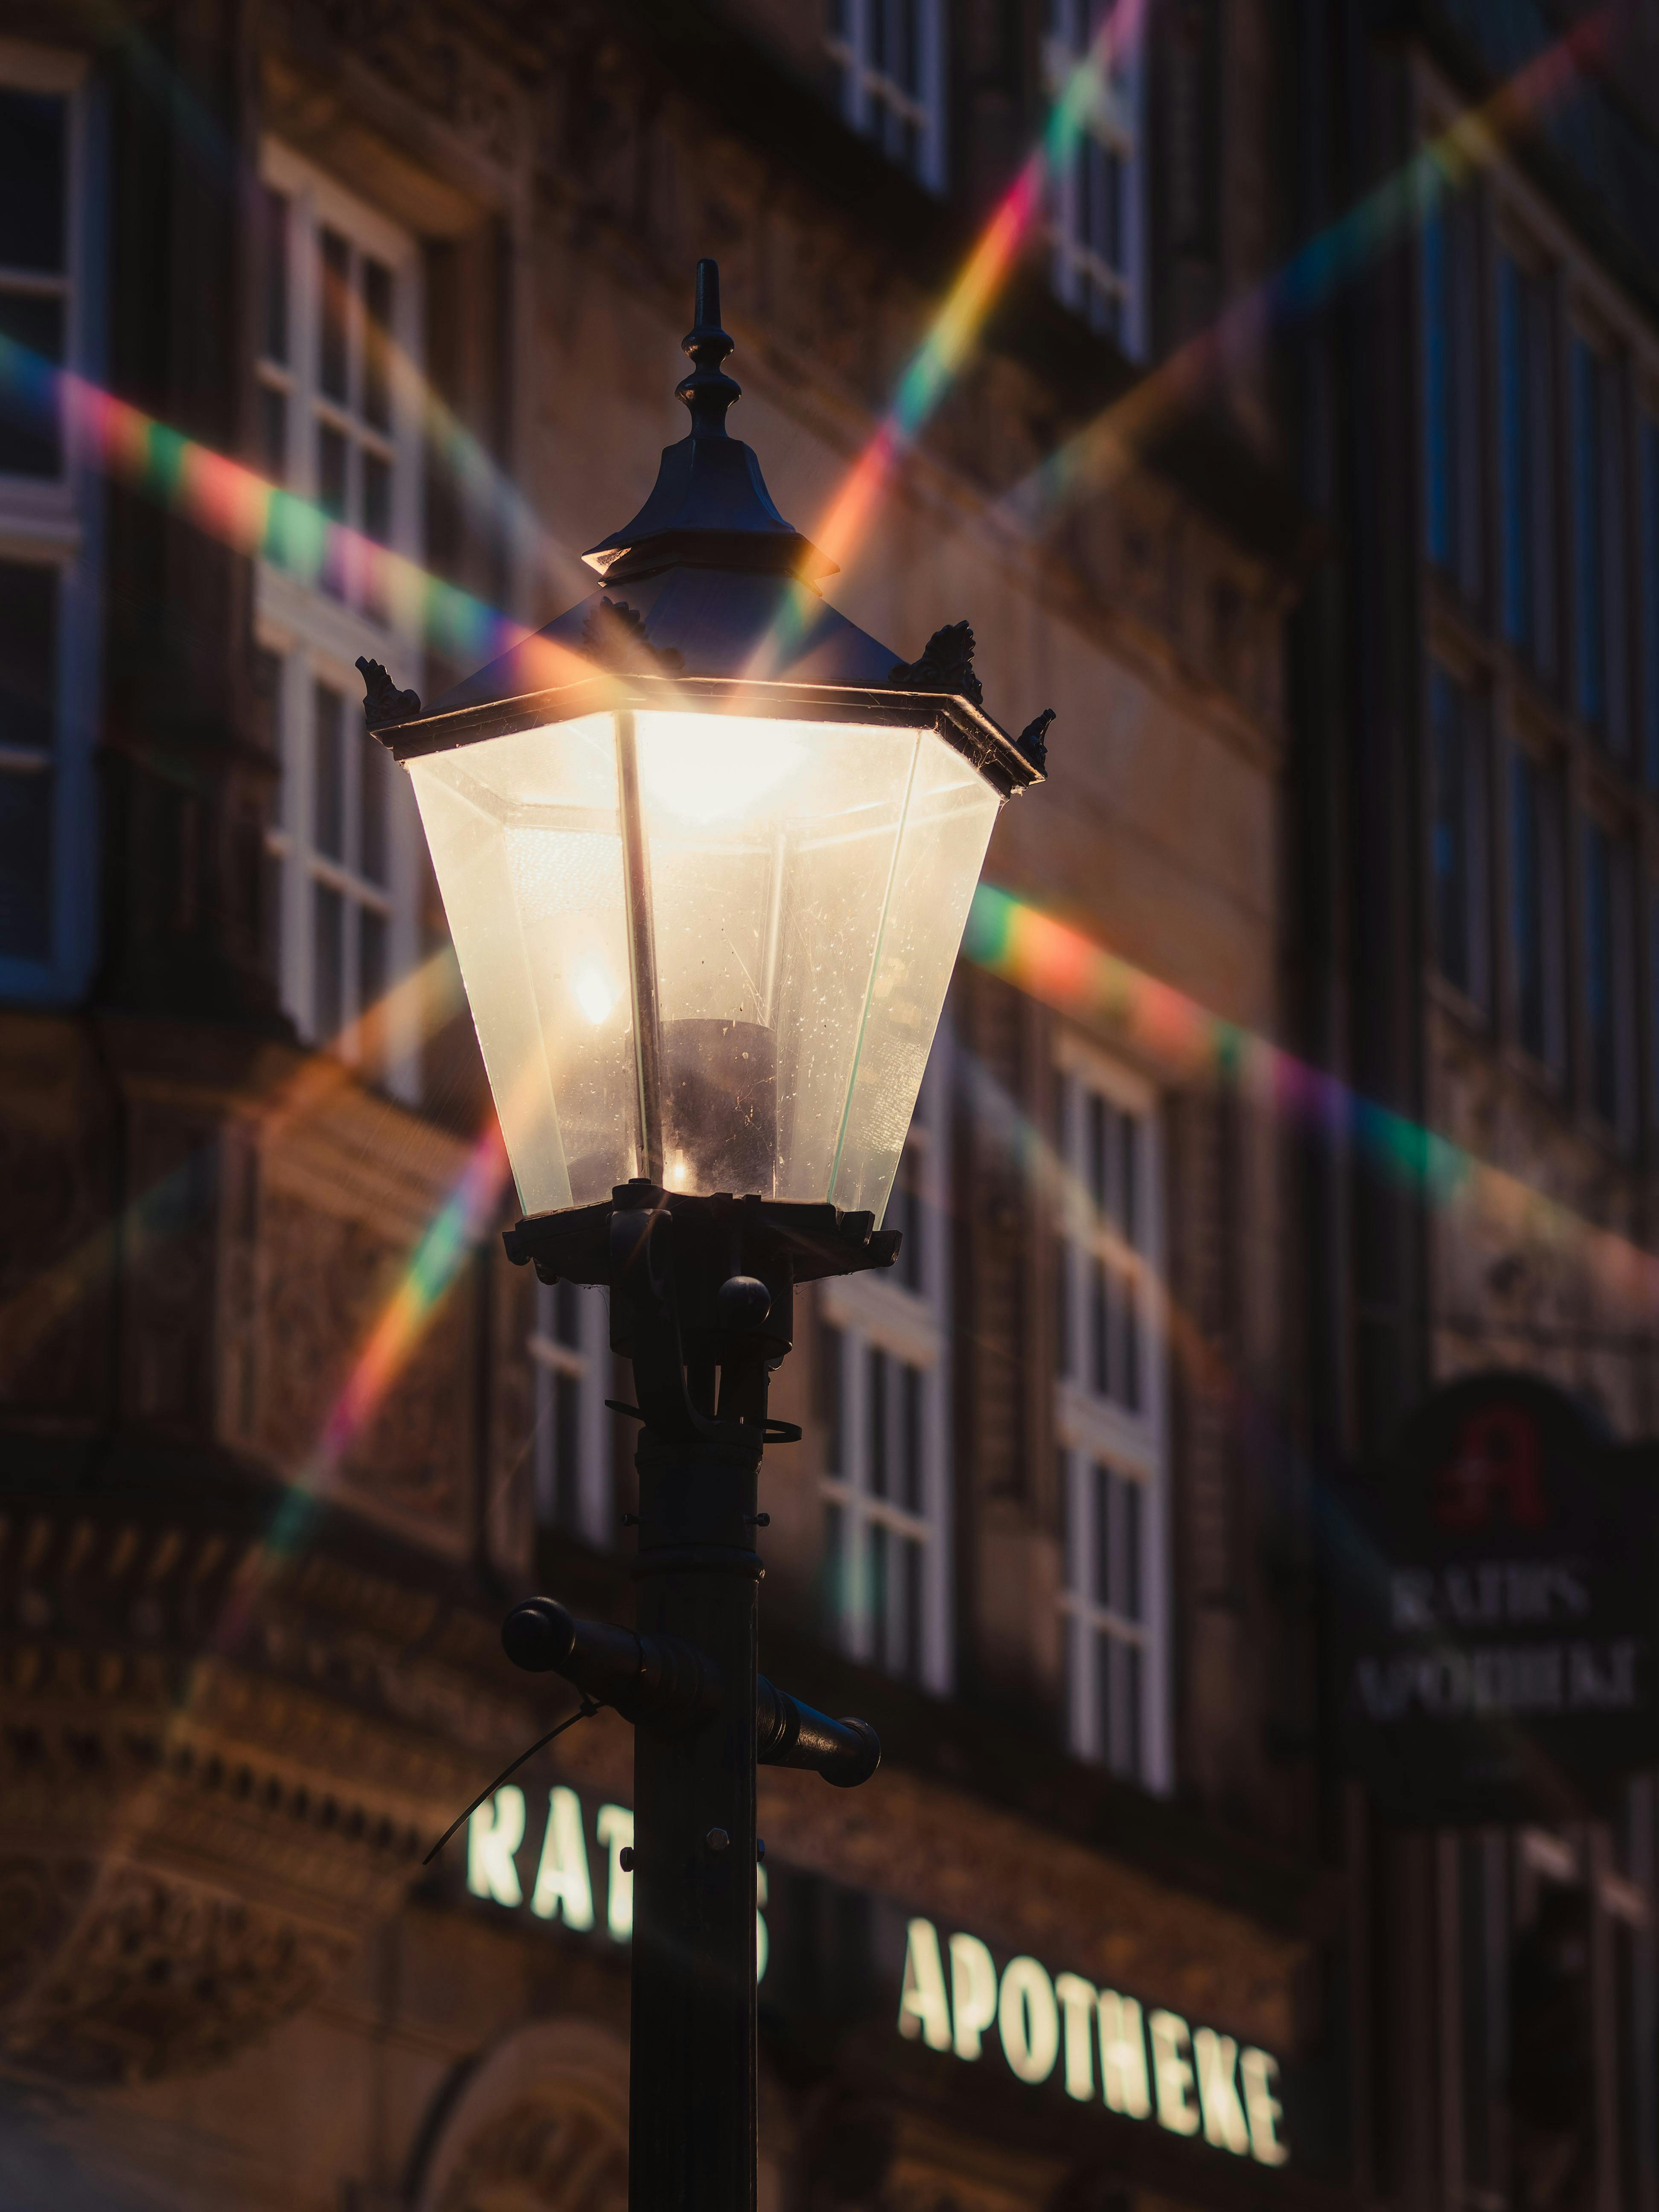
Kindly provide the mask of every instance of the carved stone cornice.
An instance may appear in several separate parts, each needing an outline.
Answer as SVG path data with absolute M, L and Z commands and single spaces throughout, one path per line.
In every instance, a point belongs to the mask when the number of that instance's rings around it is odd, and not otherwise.
M 297 1559 L 249 1539 L 251 1517 L 210 1491 L 192 1514 L 114 1488 L 69 1502 L 0 1495 L 0 2055 L 19 2069 L 83 2083 L 143 2078 L 214 2064 L 310 2001 L 422 1878 L 422 1854 L 488 1774 L 532 1729 L 529 1709 L 491 1686 L 494 1621 L 444 1605 L 441 1586 L 411 1559 L 406 1582 L 390 1547 L 379 1572 L 339 1554 L 325 1516 Z

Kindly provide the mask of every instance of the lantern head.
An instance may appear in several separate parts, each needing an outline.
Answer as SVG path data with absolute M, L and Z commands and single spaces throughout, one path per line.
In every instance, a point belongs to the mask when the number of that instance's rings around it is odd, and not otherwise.
M 419 714 L 404 693 L 381 695 L 393 716 L 376 731 L 410 771 L 525 1213 L 592 1205 L 634 1176 L 672 1191 L 822 1201 L 881 1216 L 891 1186 L 994 823 L 1004 799 L 1039 779 L 1040 730 L 1029 753 L 983 714 L 967 624 L 939 633 L 920 661 L 907 664 L 825 604 L 814 580 L 832 566 L 776 512 L 751 450 L 727 435 L 723 417 L 739 389 L 725 372 L 716 269 L 700 263 L 690 374 L 678 391 L 692 414 L 690 434 L 665 451 L 655 489 L 634 522 L 585 556 L 605 580 L 599 591 Z

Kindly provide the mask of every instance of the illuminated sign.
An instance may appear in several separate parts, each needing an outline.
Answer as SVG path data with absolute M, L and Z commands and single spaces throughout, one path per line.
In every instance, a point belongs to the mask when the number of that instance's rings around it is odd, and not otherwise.
M 765 1977 L 775 1937 L 779 1955 L 766 2002 L 781 2016 L 857 2019 L 878 2009 L 896 2022 L 900 2037 L 973 2063 L 994 2047 L 1017 2081 L 1035 2089 L 1054 2083 L 1070 2098 L 1272 2168 L 1289 2163 L 1278 2062 L 1267 2051 L 1182 2015 L 1020 1954 L 999 1964 L 984 1940 L 963 1930 L 942 1938 L 932 1919 L 908 1916 L 890 1902 L 795 1869 L 757 1868 L 757 1969 Z M 573 1788 L 552 1787 L 538 1844 L 527 1837 L 528 1808 L 523 1790 L 507 1784 L 471 1817 L 465 1884 L 472 1896 L 587 1936 L 600 1927 L 618 1945 L 633 1934 L 632 1809 L 606 1802 L 590 1811 Z M 772 1899 L 781 1916 L 772 1933 L 761 1910 Z M 825 1907 L 835 1926 L 825 1940 Z
M 981 2058 L 987 2034 L 994 2031 L 1009 2069 L 1024 2084 L 1040 2087 L 1059 2070 L 1066 2094 L 1081 2103 L 1100 2102 L 1111 2111 L 1273 2167 L 1287 2164 L 1291 2154 L 1280 2134 L 1283 2110 L 1276 2092 L 1279 2064 L 1269 2054 L 1159 2006 L 1144 2014 L 1140 2002 L 1069 1972 L 1053 1977 L 1036 1958 L 1016 1955 L 998 1970 L 990 1948 L 975 1935 L 952 1932 L 943 1951 L 934 1923 L 917 1917 L 908 1922 L 898 2021 L 900 2033 L 970 2062 Z
M 1339 1510 L 1326 1517 L 1332 1653 L 1346 1760 L 1386 1808 L 1400 1818 L 1440 1823 L 1521 1821 L 1535 1811 L 1540 1774 L 1560 1767 L 1584 1786 L 1659 1757 L 1659 1713 L 1651 1652 L 1655 1559 L 1654 1449 L 1612 1445 L 1566 1395 L 1528 1376 L 1498 1374 L 1464 1379 L 1434 1393 L 1410 1419 L 1387 1462 L 1344 1484 Z
M 466 1886 L 471 1894 L 513 1910 L 524 1905 L 539 1920 L 559 1921 L 576 1933 L 589 1933 L 596 1925 L 596 1900 L 582 1802 L 575 1790 L 560 1784 L 550 1789 L 544 1829 L 527 1898 L 519 1856 L 526 1835 L 527 1814 L 524 1791 L 507 1784 L 471 1814 L 468 1823 Z M 604 1855 L 604 1914 L 605 1930 L 613 1942 L 627 1943 L 633 1934 L 632 1809 L 608 1802 L 599 1807 L 594 1821 L 595 1839 Z M 768 1931 L 761 1910 L 768 1900 L 768 1872 L 757 1868 L 757 1978 L 763 1978 L 768 1960 Z

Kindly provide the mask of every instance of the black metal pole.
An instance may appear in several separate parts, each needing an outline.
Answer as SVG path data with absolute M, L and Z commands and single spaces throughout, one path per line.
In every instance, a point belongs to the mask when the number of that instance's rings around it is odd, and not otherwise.
M 610 1283 L 611 1345 L 634 1364 L 640 1419 L 636 1629 L 576 1620 L 553 1599 L 533 1597 L 514 1609 L 502 1630 L 508 1656 L 531 1671 L 556 1671 L 635 1724 L 629 2212 L 755 2212 L 757 2147 L 756 1938 L 757 1761 L 810 1770 L 836 1788 L 860 1786 L 880 1763 L 875 1732 L 860 1719 L 831 1720 L 757 1675 L 757 1479 L 764 1441 L 798 1440 L 799 1430 L 767 1418 L 769 1375 L 791 1347 L 795 1284 L 891 1264 L 899 1238 L 830 1206 L 670 1194 L 645 1179 L 617 1187 L 610 1203 L 525 1220 L 506 1236 L 509 1257 L 536 1263 L 544 1279 Z
M 682 1638 L 714 1662 L 720 1680 L 719 1707 L 709 1723 L 690 1733 L 642 1720 L 635 1726 L 629 2206 L 639 2212 L 753 2212 L 757 2190 L 756 1751 L 758 1558 L 751 1548 L 759 1454 L 663 1443 L 646 1431 L 637 1450 L 641 1498 L 638 1620 L 641 1632 Z

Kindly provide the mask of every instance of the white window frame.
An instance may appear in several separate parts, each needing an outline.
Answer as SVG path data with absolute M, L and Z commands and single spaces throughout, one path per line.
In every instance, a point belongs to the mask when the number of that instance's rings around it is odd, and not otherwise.
M 346 752 L 359 726 L 357 656 L 366 653 L 387 663 L 400 683 L 415 678 L 424 642 L 414 627 L 366 605 L 352 605 L 262 558 L 256 581 L 258 643 L 281 663 L 276 721 L 283 767 L 281 818 L 267 841 L 282 870 L 280 965 L 284 1003 L 305 1040 L 367 1067 L 368 1042 L 360 1028 L 355 930 L 347 927 L 341 988 L 345 1024 L 337 1039 L 319 1036 L 315 992 L 315 884 L 339 891 L 352 917 L 362 907 L 386 918 L 387 996 L 372 1071 L 395 1096 L 414 1103 L 419 1096 L 418 1012 L 394 987 L 417 965 L 422 848 L 416 808 L 405 776 L 392 774 L 387 781 L 386 883 L 372 883 L 357 866 L 357 775 L 346 771 L 344 861 L 316 846 L 314 686 L 325 684 L 346 700 Z M 316 425 L 335 415 L 356 443 L 369 442 L 392 459 L 391 551 L 415 559 L 422 527 L 420 426 L 415 398 L 422 313 L 419 242 L 279 142 L 264 141 L 260 179 L 289 200 L 288 362 L 281 367 L 261 356 L 260 382 L 283 390 L 287 403 L 286 488 L 307 501 L 318 497 Z M 395 282 L 390 434 L 380 438 L 319 393 L 318 357 L 321 293 L 319 234 L 329 227 L 392 269 Z M 353 289 L 351 359 L 361 360 L 361 309 Z
M 528 1343 L 535 1387 L 532 1468 L 536 1515 L 539 1523 L 579 1535 L 597 1547 L 611 1548 L 615 1538 L 614 1496 L 610 1434 L 604 1401 L 610 1374 L 608 1292 L 602 1288 L 572 1286 L 576 1302 L 576 1344 L 562 1343 L 555 1334 L 556 1286 L 538 1284 L 535 1327 Z M 576 1425 L 578 1466 L 575 1527 L 560 1517 L 557 1502 L 553 1378 L 568 1376 L 579 1386 Z
M 941 1024 L 923 1081 L 908 1139 L 918 1158 L 922 1250 L 920 1287 L 913 1291 L 881 1271 L 827 1280 L 819 1287 L 819 1316 L 842 1335 L 839 1422 L 843 1464 L 821 1478 L 822 1503 L 840 1510 L 845 1584 L 836 1614 L 836 1633 L 850 1656 L 874 1664 L 879 1647 L 871 1607 L 870 1532 L 878 1524 L 921 1547 L 921 1616 L 917 1642 L 920 1686 L 938 1695 L 951 1689 L 951 1351 L 948 1322 L 951 1270 L 949 1121 L 951 1048 L 948 1028 Z M 913 1510 L 872 1492 L 867 1430 L 869 1354 L 876 1350 L 921 1372 L 921 1510 Z
M 1118 269 L 1083 238 L 1076 148 L 1050 180 L 1051 280 L 1056 295 L 1096 328 L 1111 335 L 1130 360 L 1144 359 L 1146 342 L 1145 73 L 1141 35 L 1133 34 L 1102 76 L 1080 129 L 1121 164 L 1123 266 Z M 1043 44 L 1043 70 L 1049 101 L 1058 100 L 1090 47 L 1087 0 L 1050 0 L 1049 25 Z M 1116 304 L 1119 325 L 1115 333 L 1092 304 L 1102 296 Z
M 873 11 L 884 0 L 842 0 L 844 29 L 829 33 L 825 44 L 842 70 L 843 117 L 850 128 L 877 141 L 890 159 L 905 166 L 929 191 L 943 194 L 946 182 L 945 155 L 945 46 L 946 20 L 945 0 L 915 0 L 920 88 L 914 95 L 871 60 Z M 884 141 L 883 118 L 896 114 L 913 125 L 918 137 L 914 164 L 904 164 L 902 155 Z
M 1066 1556 L 1061 1593 L 1070 1749 L 1079 1757 L 1099 1761 L 1103 1754 L 1095 1647 L 1101 1632 L 1140 1649 L 1139 1771 L 1130 1778 L 1156 1793 L 1172 1788 L 1170 1700 L 1170 1469 L 1161 1139 L 1158 1094 L 1151 1084 L 1066 1031 L 1056 1041 L 1055 1079 L 1063 1088 L 1063 1134 L 1057 1133 L 1057 1227 L 1069 1276 L 1064 1321 L 1071 1336 L 1064 1370 L 1055 1384 L 1055 1428 L 1065 1498 Z M 1096 1256 L 1133 1267 L 1140 1291 L 1137 1307 L 1138 1410 L 1095 1391 L 1085 1368 L 1086 1265 Z M 1095 1210 L 1085 1176 L 1081 1097 L 1096 1091 L 1120 1112 L 1136 1117 L 1140 1129 L 1137 1210 L 1144 1228 L 1133 1254 Z M 1092 1470 L 1097 1463 L 1141 1486 L 1139 1621 L 1123 1619 L 1091 1590 L 1091 1564 L 1097 1554 Z
M 44 957 L 0 957 L 0 994 L 23 1002 L 52 1002 L 76 997 L 88 987 L 96 957 L 99 921 L 97 794 L 94 767 L 101 696 L 102 502 L 96 461 L 70 409 L 62 422 L 64 471 L 56 480 L 0 476 L 0 558 L 56 568 L 58 575 L 55 745 L 49 756 L 21 747 L 7 757 L 5 773 L 49 774 L 53 779 L 47 951 Z M 62 95 L 66 100 L 66 273 L 60 280 L 19 271 L 7 289 L 50 290 L 65 298 L 64 368 L 94 383 L 102 375 L 105 344 L 106 119 L 100 90 L 90 78 L 85 55 L 0 37 L 0 85 L 9 90 Z

